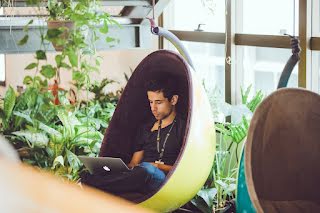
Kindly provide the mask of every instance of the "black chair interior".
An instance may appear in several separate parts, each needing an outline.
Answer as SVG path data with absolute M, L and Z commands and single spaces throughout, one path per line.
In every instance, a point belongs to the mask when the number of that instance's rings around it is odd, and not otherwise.
M 165 76 L 169 78 L 174 78 L 178 86 L 179 100 L 177 106 L 177 110 L 188 122 L 191 103 L 190 105 L 191 98 L 189 94 L 191 90 L 190 71 L 184 60 L 178 55 L 170 51 L 165 50 L 161 50 L 153 53 L 148 56 L 141 62 L 133 73 L 128 82 L 118 103 L 114 114 L 104 137 L 99 156 L 121 157 L 127 164 L 131 159 L 135 146 L 134 139 L 139 125 L 152 118 L 149 102 L 147 98 L 147 92 L 145 88 L 145 83 L 152 79 L 161 78 Z M 128 195 L 123 195 L 126 199 L 136 202 L 147 199 L 150 195 L 144 195 L 138 194 L 134 195 L 131 193 Z M 183 147 L 186 141 L 183 141 Z

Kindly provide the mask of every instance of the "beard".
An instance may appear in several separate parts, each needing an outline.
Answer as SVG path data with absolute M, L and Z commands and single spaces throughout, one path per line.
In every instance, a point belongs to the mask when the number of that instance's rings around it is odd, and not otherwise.
M 158 120 L 163 120 L 170 116 L 174 110 L 174 107 L 171 107 L 169 112 L 162 115 L 162 117 L 161 115 L 159 119 L 155 118 Z

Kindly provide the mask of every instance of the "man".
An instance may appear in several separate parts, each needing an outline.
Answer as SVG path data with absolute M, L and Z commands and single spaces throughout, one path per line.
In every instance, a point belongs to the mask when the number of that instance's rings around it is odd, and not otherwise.
M 146 86 L 147 96 L 150 104 L 150 108 L 154 118 L 153 120 L 141 126 L 138 130 L 135 143 L 135 151 L 128 166 L 133 169 L 132 171 L 116 175 L 107 175 L 103 182 L 97 185 L 96 181 L 88 181 L 93 184 L 88 184 L 112 193 L 135 191 L 139 191 L 146 192 L 158 189 L 165 179 L 166 175 L 171 169 L 179 154 L 184 134 L 185 123 L 177 113 L 176 106 L 179 98 L 175 87 L 176 83 L 170 79 L 162 79 L 148 82 Z

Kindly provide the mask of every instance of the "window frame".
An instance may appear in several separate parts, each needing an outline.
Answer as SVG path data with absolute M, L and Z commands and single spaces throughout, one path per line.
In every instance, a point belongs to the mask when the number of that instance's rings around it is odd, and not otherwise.
M 226 33 L 189 31 L 181 31 L 172 29 L 168 29 L 181 40 L 186 41 L 203 42 L 210 43 L 225 44 L 226 39 L 226 56 L 230 56 L 236 61 L 241 62 L 242 54 L 241 50 L 237 52 L 235 47 L 239 45 L 248 46 L 282 48 L 291 49 L 290 44 L 290 40 L 289 36 L 275 35 L 245 34 L 236 32 L 242 32 L 238 29 L 242 27 L 242 13 L 243 1 L 241 0 L 234 1 L 230 0 L 225 0 L 226 6 Z M 312 51 L 320 51 L 320 37 L 312 36 L 311 34 L 311 30 L 315 25 L 311 26 L 311 23 L 315 23 L 315 20 L 318 21 L 318 31 L 320 27 L 319 20 L 319 15 L 320 11 L 316 11 L 317 0 L 297 0 L 296 4 L 299 5 L 297 17 L 298 15 L 299 28 L 296 32 L 301 45 L 300 61 L 298 65 L 298 86 L 304 88 L 310 89 L 318 92 L 318 80 L 314 80 L 315 76 L 319 75 L 318 70 L 314 68 L 319 62 L 315 61 L 316 57 L 312 57 Z M 226 62 L 225 71 L 225 86 L 226 102 L 234 104 L 239 103 L 240 99 L 239 89 L 243 75 L 242 66 L 235 66 L 233 62 L 229 66 Z M 165 19 L 166 15 L 164 15 L 164 23 Z

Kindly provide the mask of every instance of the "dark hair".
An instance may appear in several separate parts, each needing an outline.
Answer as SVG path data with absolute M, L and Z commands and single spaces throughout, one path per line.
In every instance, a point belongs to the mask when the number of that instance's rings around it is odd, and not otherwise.
M 170 100 L 172 99 L 173 95 L 178 95 L 176 86 L 178 82 L 174 82 L 173 78 L 168 77 L 166 78 L 156 79 L 150 80 L 150 81 L 146 83 L 146 91 L 150 91 L 157 92 L 155 91 L 163 92 L 164 97 L 169 99 Z

